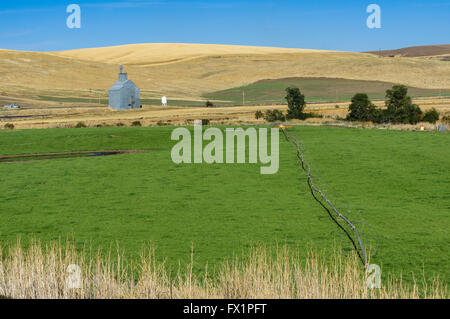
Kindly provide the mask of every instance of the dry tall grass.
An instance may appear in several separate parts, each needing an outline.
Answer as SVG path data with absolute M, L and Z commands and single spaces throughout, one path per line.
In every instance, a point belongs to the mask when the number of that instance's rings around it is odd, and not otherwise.
M 405 285 L 401 280 L 383 279 L 381 289 L 367 289 L 365 276 L 359 260 L 355 257 L 345 257 L 338 249 L 331 262 L 325 263 L 323 257 L 312 251 L 306 260 L 302 260 L 288 248 L 280 248 L 274 256 L 261 248 L 253 249 L 247 257 L 235 259 L 223 264 L 212 280 L 207 267 L 201 277 L 194 275 L 192 263 L 187 267 L 186 271 L 179 271 L 177 276 L 170 276 L 164 264 L 156 262 L 152 249 L 142 254 L 140 262 L 136 263 L 127 262 L 120 254 L 103 258 L 98 254 L 92 258 L 87 258 L 86 254 L 77 252 L 73 246 L 56 243 L 44 246 L 35 241 L 25 250 L 20 243 L 0 251 L 0 296 L 14 298 L 52 299 L 57 298 L 147 298 L 151 299 L 188 298 L 250 298 L 287 298 L 417 298 L 448 298 L 447 287 L 437 279 L 430 285 Z M 81 268 L 81 289 L 71 289 L 68 280 L 70 276 L 67 270 L 74 270 L 74 264 Z

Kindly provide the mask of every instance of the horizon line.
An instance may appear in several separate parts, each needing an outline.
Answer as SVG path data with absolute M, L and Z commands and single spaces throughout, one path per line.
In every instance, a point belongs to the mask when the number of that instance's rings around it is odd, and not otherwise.
M 136 43 L 129 43 L 125 44 L 109 45 L 89 47 L 84 47 L 74 48 L 66 50 L 46 50 L 42 51 L 36 50 L 12 49 L 6 49 L 0 48 L 0 50 L 9 51 L 31 52 L 42 53 L 51 53 L 72 51 L 79 50 L 99 49 L 104 48 L 110 48 L 127 46 L 140 45 L 149 45 L 153 44 L 158 45 L 168 45 L 172 44 L 187 45 L 221 46 L 240 47 L 267 48 L 273 48 L 293 50 L 311 50 L 320 51 L 343 52 L 366 53 L 384 51 L 391 51 L 403 49 L 408 48 L 420 47 L 439 46 L 450 45 L 450 43 L 431 44 L 423 45 L 416 45 L 398 48 L 390 49 L 362 51 L 341 50 L 325 49 L 302 48 L 294 47 L 273 46 L 267 45 L 263 46 L 257 45 L 233 44 L 213 43 L 199 43 L 177 42 L 138 42 Z

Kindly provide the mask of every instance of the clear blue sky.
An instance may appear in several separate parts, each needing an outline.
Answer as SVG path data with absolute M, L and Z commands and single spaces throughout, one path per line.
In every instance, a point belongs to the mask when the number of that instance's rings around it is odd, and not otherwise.
M 196 1 L 164 0 L 147 1 L 143 0 L 78 0 L 60 1 L 38 0 L 0 0 L 0 48 L 7 49 L 48 51 L 138 43 L 201 43 L 245 45 L 359 51 L 400 48 L 406 46 L 450 43 L 450 0 L 376 0 L 366 1 L 344 0 L 270 0 L 242 0 L 200 0 Z M 66 6 L 72 3 L 79 4 L 82 10 L 82 29 L 68 29 L 66 25 Z M 382 8 L 382 28 L 370 30 L 366 26 L 366 7 L 374 2 Z

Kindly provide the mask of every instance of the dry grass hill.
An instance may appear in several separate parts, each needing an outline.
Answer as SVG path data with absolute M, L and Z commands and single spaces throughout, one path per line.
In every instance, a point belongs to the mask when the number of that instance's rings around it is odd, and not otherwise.
M 421 88 L 440 89 L 450 88 L 450 63 L 444 61 L 409 58 L 396 59 L 365 53 L 342 52 L 273 48 L 215 45 L 177 44 L 138 44 L 115 47 L 88 49 L 60 52 L 29 52 L 0 50 L 0 103 L 13 97 L 41 105 L 38 97 L 42 95 L 59 96 L 87 96 L 90 89 L 106 97 L 106 91 L 114 82 L 117 76 L 119 64 L 124 64 L 130 78 L 142 88 L 144 97 L 158 97 L 163 94 L 180 99 L 200 99 L 202 94 L 248 84 L 261 80 L 294 77 L 313 77 L 340 78 L 360 80 L 374 80 L 399 83 Z
M 403 48 L 395 50 L 388 50 L 368 52 L 368 53 L 372 53 L 378 55 L 388 57 L 398 56 L 405 57 L 424 57 L 441 56 L 445 56 L 450 55 L 450 44 L 443 45 L 438 45 L 418 46 Z
M 55 56 L 64 56 L 84 60 L 106 63 L 148 66 L 175 63 L 193 59 L 211 56 L 219 57 L 223 55 L 257 55 L 299 53 L 318 53 L 327 51 L 261 47 L 242 46 L 220 45 L 190 44 L 157 44 L 139 44 L 88 49 L 83 49 L 68 51 L 56 52 Z

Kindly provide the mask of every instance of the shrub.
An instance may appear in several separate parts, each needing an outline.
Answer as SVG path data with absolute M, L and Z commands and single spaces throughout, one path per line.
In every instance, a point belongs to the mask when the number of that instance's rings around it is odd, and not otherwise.
M 264 116 L 264 114 L 259 110 L 255 112 L 255 118 L 258 119 L 263 118 Z
M 134 121 L 133 123 L 132 121 L 132 126 L 135 127 L 141 127 L 142 125 L 140 121 Z
M 429 110 L 424 114 L 423 119 L 424 122 L 428 122 L 434 124 L 439 120 L 439 113 L 435 110 L 437 109 L 433 108 Z
M 15 128 L 14 124 L 10 123 L 8 123 L 4 125 L 4 128 L 7 129 L 13 130 Z
M 423 117 L 423 113 L 419 106 L 412 103 L 406 106 L 405 105 L 404 111 L 405 115 L 403 119 L 403 123 L 408 124 L 416 124 L 421 121 Z
M 116 123 L 117 128 L 118 127 L 122 127 L 126 125 L 120 122 L 118 123 Z
M 265 113 L 265 115 L 264 119 L 268 122 L 284 121 L 286 120 L 286 116 L 284 115 L 282 111 L 276 109 L 274 110 L 267 110 Z
M 205 126 L 210 125 L 210 120 L 208 119 L 202 119 L 202 125 L 207 125 Z
M 207 107 L 214 107 L 214 104 L 210 101 L 208 100 L 205 105 Z
M 288 87 L 286 90 L 287 95 L 286 98 L 288 105 L 287 119 L 305 119 L 305 115 L 303 111 L 306 105 L 305 100 L 305 96 L 300 92 L 299 88 L 293 87 Z
M 86 128 L 87 127 L 85 123 L 83 122 L 78 122 L 75 127 L 76 128 Z

